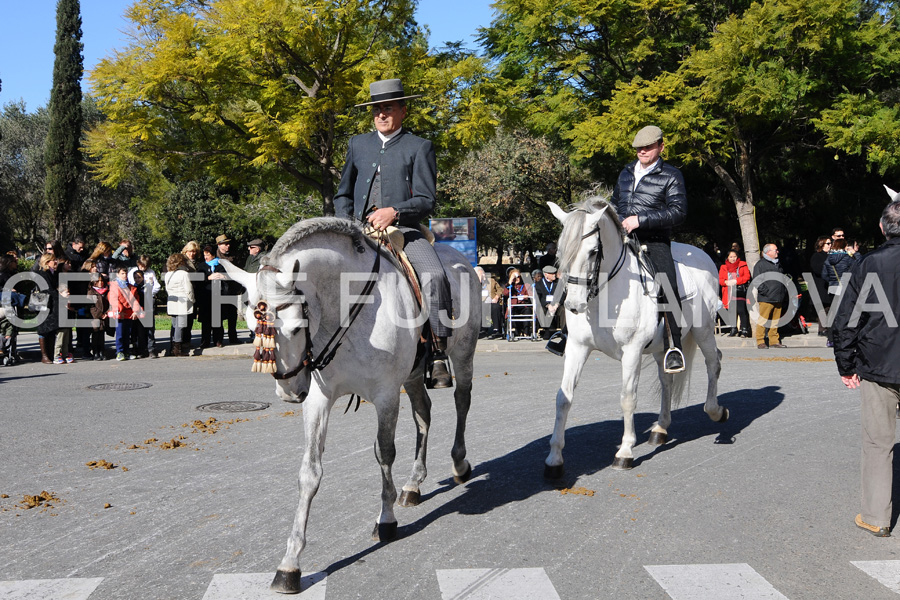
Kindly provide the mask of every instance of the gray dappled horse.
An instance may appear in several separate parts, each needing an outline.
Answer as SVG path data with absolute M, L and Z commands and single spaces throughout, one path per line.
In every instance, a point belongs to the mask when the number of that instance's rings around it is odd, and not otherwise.
M 405 506 L 419 503 L 419 487 L 426 476 L 426 451 L 432 405 L 424 385 L 422 361 L 416 361 L 421 329 L 429 311 L 420 311 L 410 285 L 405 281 L 396 262 L 351 221 L 334 218 L 314 218 L 297 223 L 282 236 L 262 262 L 260 273 L 250 274 L 224 261 L 227 273 L 247 289 L 249 304 L 246 321 L 255 328 L 254 307 L 263 300 L 274 319 L 276 395 L 288 402 L 304 402 L 305 448 L 299 473 L 300 499 L 287 549 L 271 587 L 279 592 L 296 593 L 301 591 L 300 555 L 306 543 L 306 530 L 310 506 L 322 478 L 322 457 L 330 412 L 337 399 L 354 393 L 374 405 L 378 421 L 375 454 L 382 473 L 381 509 L 372 537 L 385 541 L 396 536 L 397 522 L 393 508 L 397 495 L 391 470 L 395 457 L 395 435 L 402 385 L 409 396 L 417 429 L 415 463 L 399 500 Z M 465 257 L 450 246 L 435 245 L 449 279 L 456 316 L 447 349 L 456 375 L 454 396 L 457 414 L 456 436 L 451 453 L 453 473 L 458 483 L 467 480 L 471 474 L 464 437 L 471 396 L 474 353 L 481 321 L 481 283 Z M 325 358 L 339 341 L 332 360 Z M 359 312 L 348 326 L 352 313 Z
M 719 290 L 715 265 L 707 255 L 695 247 L 677 243 L 671 244 L 683 302 L 682 336 L 686 371 L 673 375 L 663 371 L 663 325 L 659 322 L 655 283 L 641 273 L 637 256 L 624 245 L 625 233 L 613 206 L 599 196 L 586 200 L 568 213 L 554 203 L 548 203 L 553 214 L 564 226 L 558 244 L 560 280 L 567 281 L 566 301 L 568 336 L 562 381 L 556 400 L 556 420 L 545 465 L 545 476 L 554 479 L 562 477 L 566 421 L 579 377 L 590 353 L 598 350 L 621 362 L 623 380 L 620 400 L 623 411 L 624 434 L 613 464 L 613 468 L 632 468 L 635 439 L 634 420 L 636 396 L 643 354 L 652 353 L 657 363 L 661 390 L 661 407 L 657 423 L 652 428 L 650 443 L 660 445 L 666 443 L 673 399 L 676 406 L 686 384 L 696 346 L 700 348 L 706 363 L 708 383 L 704 410 L 712 420 L 722 422 L 728 419 L 728 411 L 717 402 L 717 382 L 720 371 L 721 352 L 717 348 L 714 334 Z

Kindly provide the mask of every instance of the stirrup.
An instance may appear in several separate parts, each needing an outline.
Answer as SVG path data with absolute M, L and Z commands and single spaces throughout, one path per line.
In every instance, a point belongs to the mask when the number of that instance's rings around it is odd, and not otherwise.
M 675 374 L 683 372 L 685 369 L 685 359 L 681 350 L 675 346 L 667 350 L 663 361 L 664 373 L 669 374 Z
M 558 356 L 563 356 L 564 354 L 567 341 L 567 336 L 563 331 L 559 331 L 550 336 L 548 343 L 544 346 L 546 350 Z
M 448 367 L 449 358 L 443 352 L 438 355 L 435 355 L 429 369 L 426 370 L 426 389 L 444 389 L 453 387 L 453 379 Z

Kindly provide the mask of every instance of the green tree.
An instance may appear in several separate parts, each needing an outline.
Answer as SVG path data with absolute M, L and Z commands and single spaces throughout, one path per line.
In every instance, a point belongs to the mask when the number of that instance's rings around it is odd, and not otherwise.
M 504 98 L 510 105 L 509 113 L 541 134 L 555 136 L 565 133 L 584 119 L 600 112 L 603 102 L 610 98 L 618 82 L 638 77 L 649 79 L 676 69 L 692 48 L 705 46 L 711 33 L 731 14 L 747 7 L 749 0 L 731 0 L 712 2 L 684 0 L 633 1 L 627 0 L 573 0 L 562 3 L 548 0 L 499 0 L 493 5 L 497 16 L 491 26 L 482 30 L 480 40 L 491 58 L 497 61 L 497 77 L 503 82 Z
M 477 217 L 479 244 L 497 249 L 498 264 L 508 244 L 520 253 L 544 246 L 547 242 L 556 241 L 559 234 L 559 225 L 549 212 L 546 203 L 551 201 L 564 205 L 571 204 L 574 194 L 585 185 L 584 178 L 573 174 L 566 154 L 552 145 L 547 139 L 534 137 L 522 131 L 500 132 L 480 149 L 470 151 L 458 165 L 441 178 L 440 187 L 449 198 L 453 214 Z
M 49 108 L 50 123 L 45 154 L 47 172 L 45 184 L 46 199 L 52 212 L 54 237 L 61 239 L 65 236 L 67 218 L 77 205 L 79 176 L 82 167 L 81 156 L 82 115 L 81 110 L 82 95 L 80 85 L 83 72 L 80 6 L 79 0 L 59 0 L 57 7 L 57 18 L 56 40 L 54 48 L 55 58 Z
M 136 31 L 132 45 L 100 64 L 91 77 L 107 121 L 90 133 L 88 149 L 97 160 L 97 174 L 112 185 L 131 175 L 133 165 L 141 165 L 145 173 L 158 174 L 166 170 L 180 178 L 200 178 L 209 172 L 221 186 L 256 182 L 273 191 L 287 183 L 322 196 L 324 213 L 333 214 L 333 197 L 346 138 L 363 127 L 372 128 L 367 114 L 351 107 L 367 99 L 367 82 L 401 73 L 410 90 L 421 84 L 428 49 L 413 20 L 414 0 L 223 0 L 213 3 L 172 0 L 157 3 L 144 0 L 133 5 L 127 14 Z M 417 111 L 409 124 L 429 126 Z M 447 73 L 436 82 L 452 80 L 454 73 Z
M 49 212 L 44 194 L 45 166 L 44 152 L 49 120 L 46 107 L 29 114 L 23 101 L 5 104 L 0 115 L 0 220 L 4 237 L 2 251 L 11 248 L 43 249 L 43 243 L 47 238 L 46 217 Z
M 710 39 L 708 48 L 694 50 L 676 69 L 649 79 L 637 77 L 618 85 L 612 97 L 604 104 L 606 111 L 575 126 L 569 134 L 580 159 L 600 153 L 630 155 L 630 135 L 642 125 L 654 121 L 667 133 L 668 154 L 677 161 L 700 164 L 714 172 L 728 192 L 736 208 L 748 262 L 755 263 L 760 253 L 756 217 L 759 181 L 764 177 L 774 178 L 772 167 L 791 164 L 797 170 L 809 165 L 811 154 L 823 152 L 824 142 L 813 124 L 821 113 L 833 106 L 842 88 L 858 89 L 872 83 L 883 63 L 872 55 L 879 48 L 870 32 L 878 29 L 893 39 L 889 47 L 897 47 L 896 25 L 886 20 L 883 13 L 854 0 L 769 0 L 725 21 Z M 783 168 L 778 174 L 784 178 L 798 175 Z M 762 165 L 771 167 L 764 175 Z

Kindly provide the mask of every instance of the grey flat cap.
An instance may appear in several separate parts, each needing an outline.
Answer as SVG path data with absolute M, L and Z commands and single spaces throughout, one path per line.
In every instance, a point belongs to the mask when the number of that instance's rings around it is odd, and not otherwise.
M 543 267 L 543 273 L 548 274 L 553 274 L 557 273 L 557 268 L 551 265 L 548 265 Z
M 651 125 L 643 128 L 635 135 L 632 145 L 635 148 L 641 148 L 655 143 L 663 139 L 663 132 L 659 127 Z
M 261 247 L 263 246 L 263 242 L 260 238 L 256 238 L 247 243 L 248 247 L 253 246 Z
M 368 106 L 385 102 L 396 101 L 423 97 L 421 94 L 415 95 L 405 95 L 401 80 L 399 79 L 390 79 L 372 82 L 369 87 L 370 91 L 370 101 L 365 103 L 354 105 L 358 107 Z

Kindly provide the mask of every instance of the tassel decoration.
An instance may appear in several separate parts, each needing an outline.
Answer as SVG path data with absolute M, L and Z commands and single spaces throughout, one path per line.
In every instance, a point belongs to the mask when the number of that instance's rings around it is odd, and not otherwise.
M 275 374 L 277 370 L 275 363 L 275 313 L 268 309 L 268 304 L 264 301 L 260 301 L 257 305 L 254 315 L 258 323 L 255 330 L 254 345 L 256 349 L 254 353 L 254 362 L 250 372 Z

